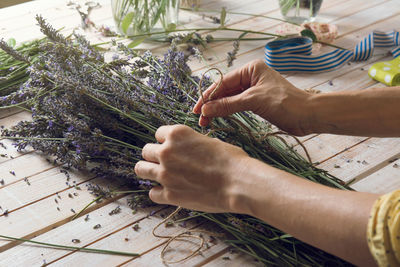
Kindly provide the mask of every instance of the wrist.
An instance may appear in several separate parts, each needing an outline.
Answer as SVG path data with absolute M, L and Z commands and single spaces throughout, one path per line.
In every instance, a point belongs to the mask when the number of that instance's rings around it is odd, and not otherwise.
M 324 129 L 324 125 L 321 121 L 321 114 L 325 113 L 324 108 L 326 108 L 323 103 L 325 98 L 327 97 L 327 94 L 310 94 L 305 102 L 305 108 L 307 113 L 306 118 L 304 121 L 304 128 L 307 129 L 307 134 L 314 134 L 325 133 L 327 129 Z
M 237 171 L 232 172 L 232 179 L 230 179 L 230 184 L 227 190 L 228 208 L 229 212 L 244 214 L 255 216 L 257 215 L 258 205 L 257 203 L 261 201 L 267 203 L 270 194 L 267 191 L 268 187 L 266 178 L 264 174 L 269 172 L 265 168 L 275 169 L 268 165 L 267 165 L 256 159 L 247 156 L 246 158 L 242 158 L 239 162 L 236 162 L 236 166 L 240 166 L 240 170 L 233 168 Z

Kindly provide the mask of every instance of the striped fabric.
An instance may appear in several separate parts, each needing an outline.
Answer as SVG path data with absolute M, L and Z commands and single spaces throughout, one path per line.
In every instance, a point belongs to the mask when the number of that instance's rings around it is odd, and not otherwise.
M 330 71 L 338 68 L 350 61 L 364 61 L 368 59 L 373 55 L 374 47 L 391 47 L 392 56 L 396 57 L 400 55 L 400 39 L 399 32 L 395 31 L 388 32 L 374 31 L 365 38 L 355 47 L 353 51 L 348 50 L 336 49 L 331 52 L 317 56 L 311 56 L 312 44 L 312 40 L 307 37 L 298 37 L 268 42 L 265 48 L 265 63 L 279 72 L 319 72 Z

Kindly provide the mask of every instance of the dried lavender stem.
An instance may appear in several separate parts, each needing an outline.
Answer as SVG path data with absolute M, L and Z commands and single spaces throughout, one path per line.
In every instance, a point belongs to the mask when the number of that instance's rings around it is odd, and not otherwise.
M 141 255 L 137 253 L 136 253 L 117 251 L 109 250 L 95 249 L 83 247 L 68 246 L 55 244 L 36 241 L 30 240 L 31 239 L 18 238 L 2 235 L 0 235 L 0 238 L 4 238 L 10 240 L 20 241 L 25 242 L 42 245 L 52 247 L 64 249 L 69 250 L 74 250 L 86 252 L 96 253 L 105 254 L 118 255 L 127 256 L 131 256 L 136 257 Z

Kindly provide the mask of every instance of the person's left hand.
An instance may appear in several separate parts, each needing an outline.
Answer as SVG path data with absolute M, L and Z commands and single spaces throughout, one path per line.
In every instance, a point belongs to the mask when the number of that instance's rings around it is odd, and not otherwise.
M 146 144 L 141 152 L 145 161 L 139 161 L 135 167 L 135 172 L 139 177 L 156 181 L 162 186 L 154 186 L 149 193 L 150 198 L 156 203 L 177 205 L 186 208 L 210 212 L 234 212 L 235 198 L 235 191 L 239 191 L 237 180 L 244 175 L 249 157 L 242 149 L 214 138 L 207 137 L 183 125 L 161 126 L 155 134 L 157 141 L 161 144 Z

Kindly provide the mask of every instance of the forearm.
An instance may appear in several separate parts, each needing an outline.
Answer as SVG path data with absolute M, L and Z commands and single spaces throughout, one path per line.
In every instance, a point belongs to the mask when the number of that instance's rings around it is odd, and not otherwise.
M 339 92 L 320 94 L 311 96 L 308 103 L 310 115 L 309 125 L 303 126 L 315 133 L 326 133 L 352 135 L 384 137 L 396 137 L 400 136 L 400 87 L 392 87 L 390 88 L 380 88 L 363 90 Z
M 235 195 L 235 199 L 232 203 L 235 210 L 255 216 L 303 241 L 340 257 L 348 261 L 361 266 L 372 266 L 374 262 L 368 248 L 366 237 L 367 224 L 372 205 L 378 196 L 373 194 L 338 190 L 317 184 L 271 167 L 251 158 L 248 168 L 248 176 L 238 180 L 232 190 L 232 195 Z

